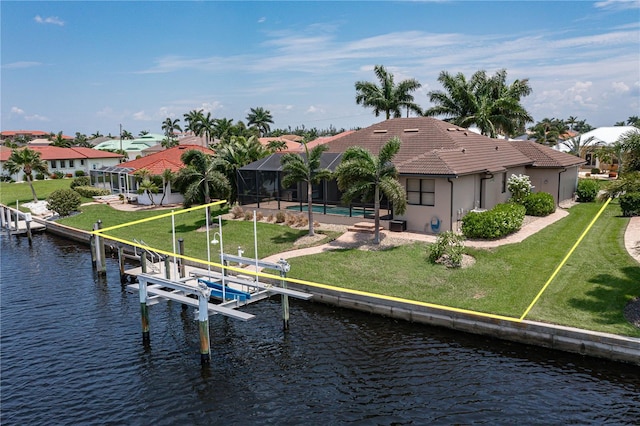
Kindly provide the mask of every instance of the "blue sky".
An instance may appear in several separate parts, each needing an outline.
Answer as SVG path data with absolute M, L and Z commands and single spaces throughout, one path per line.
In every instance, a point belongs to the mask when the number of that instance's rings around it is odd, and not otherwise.
M 161 123 L 166 117 L 179 118 L 192 109 L 203 109 L 215 116 L 244 121 L 250 108 L 261 106 L 272 112 L 275 127 L 362 128 L 384 119 L 355 103 L 354 83 L 359 80 L 376 81 L 372 67 L 381 63 L 399 79 L 415 78 L 424 86 L 414 94 L 417 104 L 429 108 L 428 91 L 442 89 L 436 78 L 442 70 L 469 76 L 478 69 L 493 73 L 504 67 L 509 80 L 528 78 L 534 92 L 522 101 L 537 122 L 546 117 L 586 119 L 593 126 L 606 126 L 640 113 L 640 1 L 468 2 L 443 1 L 377 2 L 245 2 L 189 1 L 167 2 L 30 2 L 1 1 L 1 130 L 31 129 L 49 131 L 118 134 L 120 125 L 135 134 L 142 130 L 161 133 Z

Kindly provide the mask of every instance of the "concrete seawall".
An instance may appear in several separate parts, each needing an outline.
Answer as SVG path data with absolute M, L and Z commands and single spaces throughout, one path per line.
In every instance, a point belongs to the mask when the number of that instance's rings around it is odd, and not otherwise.
M 521 343 L 622 362 L 640 365 L 640 338 L 629 337 L 525 320 L 520 322 L 497 319 L 414 304 L 375 298 L 375 297 L 330 290 L 297 284 L 288 287 L 314 294 L 313 301 L 416 323 L 438 326 L 460 331 Z
M 312 301 L 340 307 L 422 324 L 444 327 L 455 330 L 521 343 L 638 365 L 640 365 L 640 338 L 629 337 L 525 320 L 521 322 L 502 320 L 404 302 L 388 300 L 369 296 L 290 283 L 289 288 L 314 294 Z M 90 245 L 91 233 L 48 221 L 41 221 L 47 225 L 47 232 L 85 244 Z

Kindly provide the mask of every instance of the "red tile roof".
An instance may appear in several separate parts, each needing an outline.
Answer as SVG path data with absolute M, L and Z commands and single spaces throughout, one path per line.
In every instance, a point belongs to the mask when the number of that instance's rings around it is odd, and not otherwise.
M 41 136 L 48 137 L 52 132 L 48 132 L 36 130 L 8 130 L 0 132 L 1 137 L 4 138 L 14 137 L 20 135 L 30 136 L 35 138 Z M 63 139 L 74 139 L 72 136 L 63 135 Z
M 28 148 L 41 154 L 41 159 L 46 161 L 55 160 L 80 159 L 116 158 L 122 158 L 122 155 L 110 152 L 96 150 L 90 148 L 76 147 L 66 148 L 51 146 L 33 146 Z M 11 154 L 12 148 L 0 147 L 0 161 L 7 161 L 7 160 Z
M 577 165 L 586 164 L 585 160 L 579 157 L 550 148 L 532 141 L 516 141 L 511 143 L 521 152 L 530 158 L 534 160 L 533 167 L 549 167 L 553 168 L 564 167 L 568 167 Z
M 194 149 L 213 155 L 214 151 L 204 147 L 196 145 L 180 145 L 127 162 L 121 163 L 119 167 L 135 169 L 131 173 L 137 170 L 143 169 L 147 169 L 154 175 L 160 175 L 164 170 L 169 169 L 175 173 L 185 166 L 180 158 L 183 153 L 189 150 Z

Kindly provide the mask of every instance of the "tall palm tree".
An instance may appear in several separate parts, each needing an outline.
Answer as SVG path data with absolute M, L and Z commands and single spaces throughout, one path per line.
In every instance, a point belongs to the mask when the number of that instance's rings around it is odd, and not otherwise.
M 164 133 L 167 138 L 174 138 L 174 135 L 175 131 L 180 131 L 181 133 L 182 129 L 179 123 L 180 119 L 173 119 L 173 120 L 169 117 L 168 116 L 162 124 L 162 127 L 161 127 L 164 132 Z
M 23 170 L 27 183 L 29 184 L 33 197 L 34 202 L 38 201 L 37 195 L 33 186 L 33 172 L 40 173 L 47 173 L 47 163 L 40 158 L 40 153 L 28 148 L 24 148 L 20 149 L 13 149 L 9 157 L 2 167 L 12 175 L 17 173 Z
M 528 136 L 528 139 L 534 139 L 540 144 L 548 146 L 554 146 L 557 144 L 560 137 L 567 129 L 567 128 L 563 121 L 555 118 L 545 118 L 529 129 L 534 132 Z
M 630 116 L 627 120 L 627 125 L 638 127 L 640 128 L 640 118 L 637 116 Z
M 196 136 L 201 136 L 200 127 L 203 117 L 203 109 L 197 110 L 193 109 L 187 113 L 183 114 L 184 120 L 187 124 L 184 130 L 186 131 L 190 131 Z
M 249 126 L 254 126 L 258 129 L 259 133 L 259 137 L 268 134 L 270 130 L 270 124 L 274 124 L 273 118 L 270 112 L 261 107 L 251 108 L 246 118 L 247 122 Z
M 227 140 L 231 135 L 231 130 L 233 127 L 233 119 L 223 118 L 215 120 L 213 127 L 213 131 L 212 135 L 217 138 L 221 140 Z
M 67 148 L 72 146 L 73 143 L 72 140 L 65 138 L 62 131 L 61 131 L 56 134 L 52 133 L 49 136 L 49 140 L 52 141 L 52 146 Z
M 342 160 L 334 172 L 339 188 L 343 193 L 343 202 L 348 205 L 354 198 L 359 197 L 367 201 L 373 198 L 374 204 L 375 229 L 374 244 L 379 244 L 380 240 L 379 230 L 380 226 L 380 204 L 383 194 L 393 203 L 394 213 L 403 214 L 406 210 L 406 194 L 404 189 L 397 179 L 398 173 L 392 162 L 393 158 L 399 152 L 401 142 L 399 138 L 394 137 L 381 147 L 379 154 L 376 156 L 366 149 L 356 146 L 348 148 L 342 156 Z
M 122 139 L 127 140 L 132 140 L 134 139 L 133 135 L 130 131 L 123 129 L 121 133 L 122 137 Z
M 573 131 L 575 126 L 578 122 L 578 118 L 574 116 L 569 116 L 569 117 L 566 121 L 565 119 L 565 123 L 569 128 L 569 130 Z
M 313 200 L 312 193 L 314 184 L 318 184 L 331 177 L 331 172 L 327 169 L 320 168 L 322 153 L 329 148 L 325 145 L 318 145 L 309 152 L 306 142 L 304 144 L 305 152 L 304 156 L 298 154 L 288 153 L 281 158 L 284 176 L 282 182 L 283 187 L 288 188 L 294 184 L 302 182 L 307 185 L 307 199 L 309 230 L 309 236 L 314 236 L 313 211 Z
M 419 115 L 423 113 L 421 109 L 414 101 L 414 97 L 410 94 L 421 87 L 420 83 L 414 79 L 403 80 L 396 85 L 393 74 L 388 72 L 381 64 L 374 67 L 374 72 L 380 83 L 380 87 L 374 83 L 365 81 L 359 81 L 355 83 L 356 95 L 356 103 L 361 104 L 365 107 L 373 107 L 376 118 L 383 111 L 386 115 L 386 119 L 390 119 L 392 114 L 396 118 L 402 117 L 402 108 L 407 108 L 407 115 L 410 110 Z
M 517 80 L 510 84 L 506 83 L 506 70 L 499 70 L 494 76 L 488 77 L 485 71 L 476 71 L 468 81 L 462 73 L 452 75 L 445 71 L 441 72 L 438 78 L 444 89 L 443 91 L 431 91 L 428 95 L 431 102 L 436 105 L 423 112 L 425 116 L 444 116 L 444 120 L 463 127 L 477 126 L 483 135 L 495 138 L 499 132 L 507 136 L 512 136 L 519 132 L 524 132 L 525 124 L 534 121 L 530 115 L 520 103 L 521 98 L 530 94 L 531 90 L 527 79 Z
M 568 139 L 560 141 L 560 144 L 565 146 L 568 150 L 567 153 L 580 157 L 584 158 L 586 151 L 591 148 L 595 146 L 594 142 L 596 138 L 592 136 L 582 141 L 581 135 L 577 135 Z
M 87 136 L 79 132 L 76 132 L 75 137 L 73 143 L 75 146 L 82 147 L 90 148 L 94 147 L 89 143 Z
M 184 203 L 187 207 L 195 203 L 210 203 L 213 196 L 224 198 L 230 193 L 230 186 L 229 181 L 226 176 L 217 170 L 218 166 L 217 162 L 210 156 L 198 150 L 189 150 L 181 155 L 181 160 L 186 166 L 179 171 L 176 177 L 175 182 L 176 188 L 182 192 L 185 199 Z
M 89 137 L 92 139 L 94 139 L 104 136 L 98 131 L 97 131 Z

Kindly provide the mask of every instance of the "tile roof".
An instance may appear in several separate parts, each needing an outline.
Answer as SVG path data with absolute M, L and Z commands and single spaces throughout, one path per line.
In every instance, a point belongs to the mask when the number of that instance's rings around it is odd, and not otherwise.
M 360 146 L 377 155 L 380 149 L 391 137 L 398 136 L 402 142 L 399 153 L 394 157 L 394 162 L 400 174 L 441 175 L 454 176 L 486 172 L 502 172 L 508 167 L 532 165 L 534 161 L 512 146 L 511 142 L 501 139 L 492 139 L 440 120 L 429 117 L 418 117 L 416 118 L 399 118 L 387 120 L 344 136 L 328 143 L 329 152 L 344 152 L 349 146 Z
M 53 160 L 82 159 L 115 158 L 122 158 L 122 155 L 110 152 L 96 150 L 90 148 L 76 147 L 66 148 L 51 146 L 34 146 L 28 148 L 34 151 L 39 152 L 42 160 L 48 161 Z M 0 161 L 6 161 L 11 154 L 12 149 L 5 147 L 0 147 Z
M 122 163 L 118 167 L 131 168 L 134 170 L 130 173 L 145 168 L 149 170 L 154 175 L 160 175 L 164 170 L 169 169 L 175 172 L 179 171 L 184 165 L 180 158 L 183 153 L 191 149 L 195 149 L 213 155 L 214 151 L 204 147 L 196 145 L 180 145 L 130 161 Z
M 511 142 L 513 146 L 525 155 L 533 160 L 533 167 L 550 168 L 568 167 L 578 165 L 584 164 L 587 162 L 579 157 L 559 151 L 537 143 L 533 141 L 516 141 Z
M 23 135 L 33 137 L 42 136 L 47 137 L 52 133 L 48 132 L 36 130 L 6 130 L 1 132 L 0 133 L 1 137 L 5 138 L 14 137 L 19 135 Z M 71 136 L 63 135 L 61 136 L 65 139 L 75 139 Z

